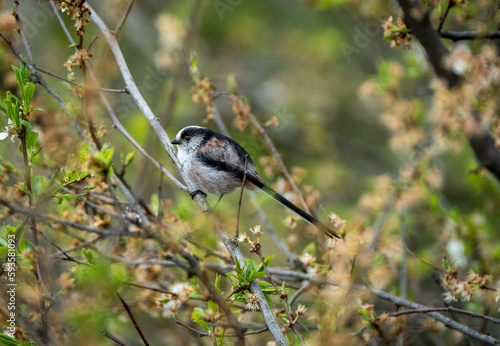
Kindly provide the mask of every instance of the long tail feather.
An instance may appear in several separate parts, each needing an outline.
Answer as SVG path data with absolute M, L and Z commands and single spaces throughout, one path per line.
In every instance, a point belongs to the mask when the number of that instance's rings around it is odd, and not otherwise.
M 272 198 L 287 208 L 295 213 L 308 223 L 325 233 L 327 237 L 341 239 L 343 238 L 340 235 L 319 221 L 311 215 L 301 209 L 284 197 L 275 191 L 267 185 L 256 179 L 251 175 L 247 175 L 247 180 L 259 188 Z
M 245 170 L 240 167 L 224 161 L 218 161 L 206 156 L 200 156 L 199 159 L 203 161 L 203 163 L 223 171 L 229 172 L 233 174 L 237 177 L 242 180 L 245 178 L 250 183 L 259 188 L 275 200 L 287 208 L 295 213 L 307 222 L 318 229 L 325 233 L 328 237 L 332 238 L 343 239 L 340 235 L 323 224 L 311 215 L 301 209 L 271 188 L 260 179 L 249 172 L 245 173 Z

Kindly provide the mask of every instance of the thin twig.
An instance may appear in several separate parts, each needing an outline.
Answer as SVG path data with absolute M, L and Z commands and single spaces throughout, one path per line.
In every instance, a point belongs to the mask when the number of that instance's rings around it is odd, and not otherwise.
M 85 50 L 90 51 L 90 49 L 95 41 L 98 39 L 98 36 L 95 36 L 91 41 L 87 47 L 87 49 Z
M 120 21 L 113 31 L 111 32 L 117 37 L 118 37 L 129 15 L 131 11 L 134 4 L 135 0 L 131 0 L 126 9 Z
M 456 308 L 452 306 L 450 306 L 443 308 L 427 308 L 407 310 L 399 311 L 392 313 L 386 314 L 392 317 L 396 317 L 404 315 L 421 313 L 438 312 L 454 312 L 489 321 L 496 324 L 500 324 L 500 319 L 494 318 L 489 316 L 460 309 Z
M 247 171 L 248 155 L 245 155 L 245 168 L 244 175 L 242 181 L 241 189 L 238 203 L 237 216 L 236 226 L 234 242 L 235 241 L 236 243 L 239 236 L 239 229 L 240 215 L 242 199 L 246 181 L 247 177 Z
M 448 14 L 451 9 L 455 4 L 455 0 L 449 0 L 448 5 L 443 15 L 443 16 L 440 21 L 439 25 L 437 29 L 438 32 L 441 32 L 443 26 Z
M 49 256 L 53 257 L 57 257 L 63 254 L 66 255 L 71 252 L 76 251 L 80 249 L 85 248 L 98 242 L 106 238 L 102 236 L 98 236 L 97 238 L 79 244 L 70 248 L 62 250 L 51 255 Z
M 58 79 L 77 86 L 83 88 L 83 87 L 91 89 L 96 90 L 113 93 L 127 93 L 129 92 L 125 89 L 116 89 L 102 88 L 96 87 L 92 85 L 84 85 L 80 83 L 70 80 L 55 74 L 51 72 L 38 67 L 36 69 L 41 72 L 48 75 Z
M 455 42 L 462 40 L 490 39 L 491 40 L 500 39 L 500 30 L 496 30 L 487 32 L 469 31 L 464 31 L 460 32 L 450 31 L 441 31 L 439 34 L 442 38 L 449 39 Z
M 124 342 L 120 340 L 116 337 L 111 334 L 107 331 L 105 330 L 103 333 L 103 335 L 113 341 L 119 345 L 124 346 L 128 346 Z
M 201 337 L 205 336 L 209 336 L 209 334 L 204 332 L 199 331 L 189 326 L 188 326 L 177 320 L 176 323 L 196 333 Z
M 115 293 L 121 302 L 128 314 L 136 330 L 140 336 L 142 340 L 146 346 L 149 346 L 149 344 L 143 333 L 134 316 L 129 306 L 126 302 L 116 290 Z
M 24 31 L 23 24 L 19 15 L 18 8 L 18 1 L 14 0 L 11 0 L 11 1 L 13 8 L 13 14 L 17 24 L 17 26 L 19 29 L 18 33 L 21 37 L 23 43 L 25 47 L 26 53 L 28 59 L 28 63 L 30 64 L 34 64 L 34 62 L 31 45 L 29 43 Z
M 303 292 L 310 287 L 310 282 L 306 281 L 305 280 L 302 284 L 301 288 L 293 295 L 289 302 L 290 307 L 292 307 L 294 303 Z
M 174 296 L 178 296 L 176 293 L 169 291 L 165 289 L 147 286 L 142 285 L 134 283 L 129 282 L 125 282 L 125 284 L 133 287 L 146 289 L 149 290 L 157 292 L 162 293 L 168 294 Z

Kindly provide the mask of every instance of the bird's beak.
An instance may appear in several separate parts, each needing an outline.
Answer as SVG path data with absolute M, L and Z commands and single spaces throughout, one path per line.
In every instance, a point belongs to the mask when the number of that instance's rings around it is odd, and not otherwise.
M 175 139 L 171 141 L 171 144 L 176 145 L 182 144 L 181 143 L 181 141 L 180 141 L 176 139 Z

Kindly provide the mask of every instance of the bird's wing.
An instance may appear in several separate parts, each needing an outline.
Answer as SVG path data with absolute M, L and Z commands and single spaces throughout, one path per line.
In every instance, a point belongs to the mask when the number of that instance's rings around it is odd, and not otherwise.
M 254 162 L 245 150 L 239 144 L 227 137 L 212 137 L 198 152 L 197 159 L 203 163 L 216 169 L 230 173 L 242 180 L 246 172 L 248 181 L 260 188 L 265 184 L 263 180 L 258 173 Z

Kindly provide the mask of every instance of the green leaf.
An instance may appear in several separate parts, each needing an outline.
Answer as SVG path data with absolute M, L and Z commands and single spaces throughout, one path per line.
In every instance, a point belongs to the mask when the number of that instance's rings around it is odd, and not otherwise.
M 24 85 L 24 81 L 23 80 L 21 71 L 17 66 L 11 65 L 11 66 L 15 73 L 17 82 L 18 82 L 18 85 L 22 87 Z
M 41 175 L 38 175 L 34 177 L 32 183 L 32 192 L 34 196 L 39 196 L 44 192 L 46 185 L 46 180 L 45 176 Z
M 24 105 L 25 111 L 29 112 L 29 107 L 34 95 L 35 89 L 36 88 L 34 84 L 30 82 L 24 86 L 22 94 L 23 103 Z
M 89 263 L 93 264 L 94 262 L 94 255 L 92 250 L 90 250 L 83 248 L 82 251 L 83 255 L 85 256 Z
M 0 344 L 4 346 L 22 346 L 22 345 L 19 341 L 14 338 L 4 334 L 0 333 Z
M 40 146 L 39 148 L 31 152 L 30 157 L 30 159 L 34 159 L 40 152 L 42 150 L 43 146 Z
M 316 246 L 314 242 L 310 242 L 312 243 L 307 244 L 304 248 L 302 252 L 304 253 L 313 254 L 316 252 Z
M 134 152 L 131 152 L 127 154 L 124 161 L 124 164 L 127 166 L 131 164 L 135 157 L 135 156 Z
M 73 195 L 69 194 L 65 193 L 67 194 L 57 194 L 55 197 L 58 199 L 66 199 L 75 200 L 79 200 L 78 197 L 77 197 Z
M 270 262 L 274 259 L 275 255 L 276 254 L 273 254 L 269 256 L 265 259 L 264 263 L 265 262 L 266 267 L 268 266 Z
M 29 131 L 27 134 L 26 139 L 26 144 L 28 152 L 29 152 L 33 151 L 36 146 L 36 142 L 38 138 L 39 134 L 37 132 L 33 131 Z
M 24 186 L 18 185 L 17 184 L 13 186 L 16 187 L 27 194 L 29 194 L 29 192 Z
M 199 319 L 194 319 L 193 322 L 197 323 L 199 325 L 204 329 L 208 331 L 210 330 L 210 327 L 207 322 Z
M 214 284 L 219 294 L 221 294 L 220 288 L 220 284 L 221 276 L 220 274 L 216 274 L 215 283 L 216 284 Z
M 19 252 L 22 253 L 25 251 L 26 243 L 26 231 L 25 233 L 22 229 L 22 226 L 18 226 L 19 233 L 18 234 L 18 244 Z
M 448 271 L 448 269 L 449 271 L 451 267 L 446 257 L 443 257 L 442 264 L 444 269 Z
M 151 203 L 154 215 L 158 216 L 159 215 L 160 205 L 160 200 L 158 196 L 158 194 L 152 194 L 151 197 Z
M 8 247 L 8 243 L 6 239 L 2 238 L 0 238 L 0 247 L 8 248 L 6 247 Z
M 5 258 L 8 254 L 8 248 L 6 247 L 0 247 L 0 258 Z
M 260 278 L 266 275 L 266 273 L 262 271 L 263 272 L 259 272 L 253 273 L 249 279 L 250 281 L 255 279 Z
M 208 302 L 208 309 L 212 311 L 217 311 L 218 309 L 218 305 L 214 301 L 210 300 Z
M 27 121 L 25 120 L 21 120 L 20 123 L 30 130 L 32 129 L 32 125 Z

